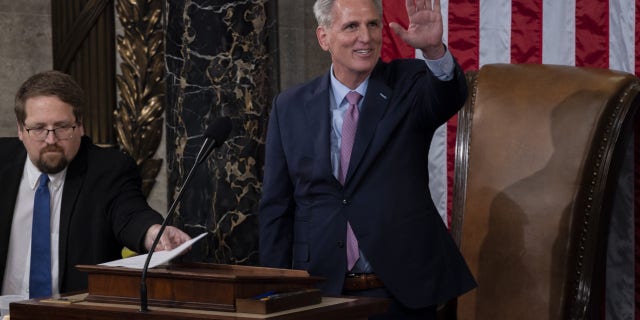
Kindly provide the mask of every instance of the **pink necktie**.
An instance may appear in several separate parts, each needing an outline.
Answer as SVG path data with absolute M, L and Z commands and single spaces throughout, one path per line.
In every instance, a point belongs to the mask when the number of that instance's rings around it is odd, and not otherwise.
M 339 182 L 344 185 L 345 179 L 347 173 L 355 136 L 359 116 L 358 103 L 362 96 L 358 93 L 354 91 L 350 91 L 346 96 L 349 106 L 343 117 L 341 148 L 339 174 Z M 346 236 L 347 248 L 347 265 L 348 271 L 352 269 L 359 257 L 358 242 L 349 223 L 347 223 L 347 232 Z

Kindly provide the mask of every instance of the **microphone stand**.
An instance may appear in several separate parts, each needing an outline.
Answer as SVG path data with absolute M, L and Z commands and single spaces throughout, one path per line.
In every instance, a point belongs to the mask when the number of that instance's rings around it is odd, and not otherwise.
M 170 208 L 155 238 L 146 258 L 141 277 L 140 296 L 140 312 L 148 312 L 148 304 L 146 278 L 147 272 L 151 257 L 166 227 L 168 222 L 172 217 L 175 210 L 183 195 L 185 187 L 187 186 L 193 175 L 193 173 L 200 163 L 204 161 L 209 154 L 215 147 L 215 143 L 209 143 L 210 139 L 207 138 L 200 149 L 196 158 L 196 162 L 191 168 L 177 195 Z

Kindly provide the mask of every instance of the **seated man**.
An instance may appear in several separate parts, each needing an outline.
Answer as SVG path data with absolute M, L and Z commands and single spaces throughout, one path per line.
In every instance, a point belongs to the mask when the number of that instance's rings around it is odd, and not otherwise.
M 15 113 L 17 120 L 18 138 L 0 138 L 0 180 L 3 184 L 3 191 L 0 195 L 0 285 L 3 294 L 17 294 L 34 298 L 87 289 L 87 275 L 74 267 L 79 264 L 97 264 L 120 258 L 123 245 L 139 252 L 148 252 L 164 218 L 149 206 L 141 190 L 141 177 L 133 159 L 116 149 L 98 147 L 84 134 L 82 112 L 84 105 L 83 90 L 69 75 L 54 70 L 31 76 L 18 90 L 15 100 Z M 156 250 L 171 249 L 190 239 L 188 235 L 174 227 L 167 227 Z

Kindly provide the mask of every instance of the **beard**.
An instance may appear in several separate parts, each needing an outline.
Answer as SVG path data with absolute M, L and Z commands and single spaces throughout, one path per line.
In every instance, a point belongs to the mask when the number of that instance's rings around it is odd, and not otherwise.
M 36 167 L 43 173 L 54 174 L 59 172 L 66 168 L 69 162 L 64 155 L 64 150 L 56 145 L 49 145 L 40 151 L 40 155 L 39 159 L 35 163 Z M 60 155 L 45 155 L 49 152 L 55 152 Z

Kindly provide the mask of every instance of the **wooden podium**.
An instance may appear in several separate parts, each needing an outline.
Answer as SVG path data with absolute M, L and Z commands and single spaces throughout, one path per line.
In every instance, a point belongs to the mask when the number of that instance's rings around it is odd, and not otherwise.
M 140 296 L 141 270 L 127 268 L 83 265 L 77 268 L 88 273 L 88 291 L 56 298 L 29 300 L 10 304 L 10 320 L 33 319 L 176 319 L 270 319 L 274 320 L 297 319 L 365 319 L 369 316 L 384 312 L 388 306 L 387 299 L 352 297 L 320 297 L 319 291 L 314 289 L 323 278 L 309 276 L 307 271 L 244 266 L 196 263 L 172 265 L 166 267 L 150 269 L 147 274 L 147 290 L 149 311 L 140 313 Z M 262 303 L 272 303 L 280 308 L 253 308 L 238 309 L 237 305 L 246 306 L 248 300 L 252 306 Z M 273 299 L 255 299 L 268 292 L 276 293 Z M 257 310 L 272 310 L 264 314 Z
M 232 265 L 197 263 L 170 265 L 166 267 L 149 269 L 147 275 L 148 306 L 174 307 L 205 310 L 230 311 L 236 311 L 235 304 L 237 299 L 247 299 L 270 291 L 277 292 L 288 292 L 297 290 L 314 288 L 324 279 L 317 277 L 311 277 L 306 271 L 298 270 Z M 88 273 L 88 292 L 87 301 L 97 302 L 140 304 L 140 296 L 141 271 L 136 269 L 90 265 L 81 265 L 76 268 Z

